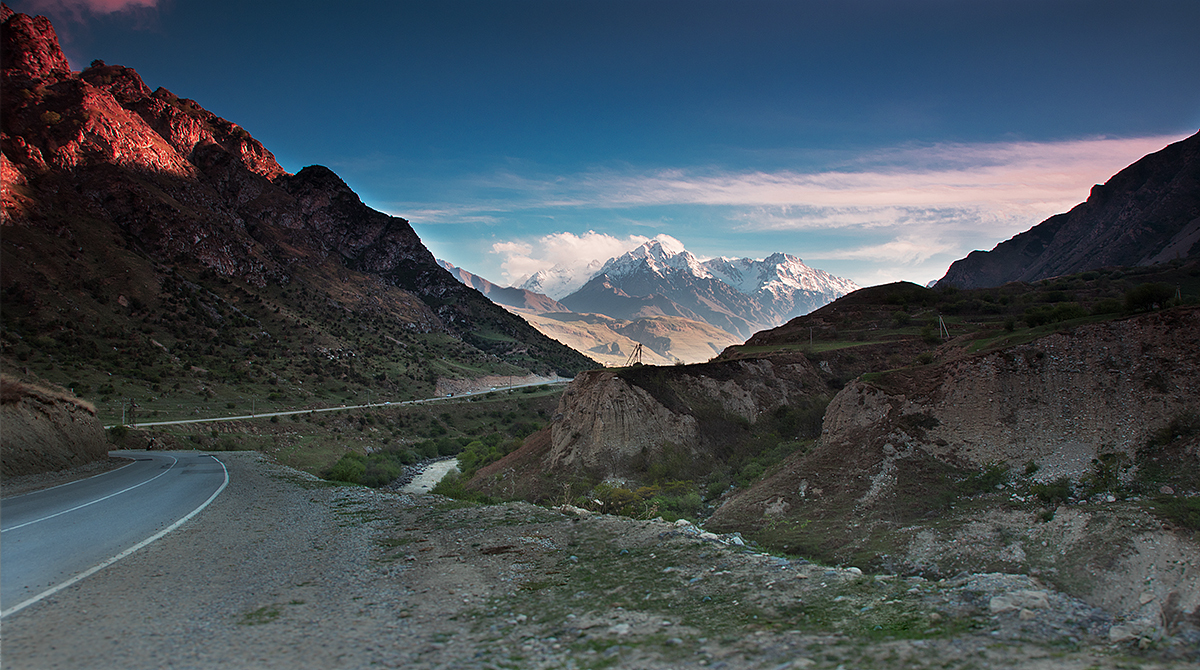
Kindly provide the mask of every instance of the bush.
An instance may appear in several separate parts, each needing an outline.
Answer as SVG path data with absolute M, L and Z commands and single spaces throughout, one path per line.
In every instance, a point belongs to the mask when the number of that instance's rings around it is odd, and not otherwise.
M 123 442 L 129 431 L 128 427 L 123 425 L 117 425 L 108 429 L 107 432 L 108 441 L 113 444 L 119 445 Z
M 1030 492 L 1044 503 L 1051 505 L 1056 505 L 1066 501 L 1070 498 L 1072 491 L 1072 483 L 1070 479 L 1066 477 L 1060 477 L 1053 482 L 1047 483 L 1039 483 L 1033 484 L 1030 488 Z
M 970 474 L 966 479 L 959 483 L 958 488 L 963 495 L 971 495 L 993 491 L 1000 485 L 1010 480 L 1008 464 L 1002 463 L 990 463 L 979 472 Z
M 1166 307 L 1175 294 L 1175 289 L 1166 283 L 1146 283 L 1138 286 L 1126 292 L 1124 297 L 1126 309 L 1132 312 L 1150 311 L 1156 308 Z
M 359 483 L 361 478 L 366 474 L 367 469 L 364 457 L 356 453 L 347 453 L 340 458 L 329 471 L 324 479 L 355 484 Z

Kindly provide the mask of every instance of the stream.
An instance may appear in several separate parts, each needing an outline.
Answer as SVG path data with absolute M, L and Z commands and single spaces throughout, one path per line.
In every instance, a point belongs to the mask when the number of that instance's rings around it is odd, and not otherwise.
M 457 457 L 450 457 L 430 463 L 407 484 L 400 488 L 400 492 L 413 493 L 428 493 L 449 471 L 457 469 Z

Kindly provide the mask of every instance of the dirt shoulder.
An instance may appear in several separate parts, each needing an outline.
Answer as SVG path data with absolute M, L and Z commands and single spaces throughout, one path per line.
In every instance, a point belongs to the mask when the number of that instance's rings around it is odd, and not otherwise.
M 1103 612 L 1061 594 L 1026 576 L 988 574 L 933 581 L 830 568 L 758 553 L 690 527 L 601 516 L 581 517 L 519 503 L 476 508 L 442 498 L 332 486 L 247 452 L 219 454 L 230 470 L 230 486 L 205 512 L 161 540 L 48 599 L 5 619 L 2 654 L 6 668 L 346 668 L 369 667 L 476 668 L 636 667 L 817 668 L 857 667 L 1190 668 L 1200 656 L 1196 641 L 1133 635 L 1118 643 L 1109 639 L 1113 621 Z

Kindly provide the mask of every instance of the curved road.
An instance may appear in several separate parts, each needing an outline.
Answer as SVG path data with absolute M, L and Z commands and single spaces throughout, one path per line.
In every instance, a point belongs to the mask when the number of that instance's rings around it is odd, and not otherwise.
M 170 532 L 208 505 L 225 487 L 229 478 L 225 466 L 212 455 L 190 452 L 113 451 L 110 455 L 134 459 L 130 464 L 91 478 L 0 500 L 0 615 L 5 617 L 76 582 Z

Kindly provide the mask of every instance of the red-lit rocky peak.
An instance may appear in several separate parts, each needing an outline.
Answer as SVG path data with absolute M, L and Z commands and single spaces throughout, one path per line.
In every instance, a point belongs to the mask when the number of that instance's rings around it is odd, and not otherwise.
M 58 43 L 57 36 L 49 20 L 42 16 L 34 17 L 15 13 L 5 5 L 0 4 L 0 21 L 3 25 L 2 38 L 2 55 L 5 79 L 11 76 L 32 79 L 46 78 L 56 73 L 69 74 L 70 66 Z
M 73 169 L 81 165 L 107 163 L 185 178 L 195 176 L 194 154 L 205 145 L 217 145 L 248 170 L 270 179 L 286 174 L 271 154 L 242 128 L 203 109 L 198 103 L 177 97 L 162 87 L 152 93 L 134 70 L 97 61 L 81 73 L 73 73 L 59 45 L 55 31 L 47 18 L 14 13 L 6 5 L 3 10 L 4 153 L 14 171 L 39 173 L 51 168 Z

